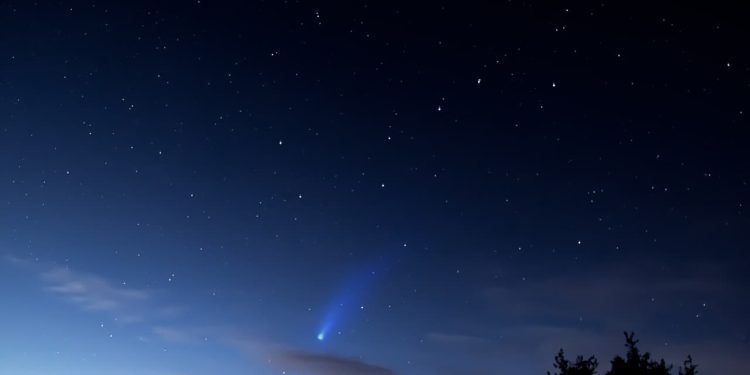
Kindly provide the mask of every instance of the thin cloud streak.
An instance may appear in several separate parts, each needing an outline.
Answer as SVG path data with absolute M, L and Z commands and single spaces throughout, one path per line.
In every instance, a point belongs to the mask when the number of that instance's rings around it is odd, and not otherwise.
M 148 300 L 151 296 L 150 291 L 115 286 L 105 279 L 100 277 L 74 272 L 66 268 L 56 267 L 41 274 L 42 279 L 48 284 L 45 289 L 87 310 L 96 311 L 108 311 L 113 312 L 129 308 Z
M 289 370 L 313 375 L 395 375 L 395 372 L 387 368 L 367 363 L 358 359 L 348 358 L 326 354 L 313 353 L 301 351 L 287 351 L 279 353 L 277 360 L 281 365 Z
M 4 260 L 13 266 L 38 277 L 43 283 L 42 289 L 51 294 L 88 312 L 105 312 L 116 318 L 119 323 L 131 323 L 142 322 L 150 317 L 161 316 L 166 316 L 166 312 L 176 311 L 174 307 L 156 304 L 154 300 L 155 293 L 150 290 L 134 288 L 116 284 L 102 277 L 92 274 L 72 270 L 67 267 L 46 265 L 42 263 L 28 260 L 10 255 L 6 255 Z

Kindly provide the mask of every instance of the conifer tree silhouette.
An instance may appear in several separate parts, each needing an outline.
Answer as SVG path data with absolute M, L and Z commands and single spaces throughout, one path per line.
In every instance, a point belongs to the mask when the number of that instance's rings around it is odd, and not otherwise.
M 625 359 L 617 355 L 611 362 L 612 365 L 611 370 L 606 373 L 606 375 L 669 375 L 673 366 L 667 366 L 664 360 L 656 361 L 652 361 L 650 353 L 646 352 L 641 354 L 637 346 L 639 340 L 634 339 L 634 332 L 629 333 L 625 332 L 626 346 L 628 349 Z
M 679 368 L 679 374 L 677 375 L 696 375 L 697 373 L 697 366 L 693 362 L 692 356 L 688 355 L 686 360 L 682 363 L 684 367 Z
M 641 353 L 637 346 L 639 341 L 634 338 L 634 332 L 624 332 L 627 350 L 625 358 L 618 355 L 611 362 L 611 369 L 604 375 L 671 375 L 673 365 L 667 365 L 663 358 L 657 361 L 651 359 L 651 354 L 647 352 Z M 561 349 L 556 356 L 553 366 L 559 373 L 552 374 L 548 371 L 546 375 L 594 375 L 598 366 L 598 360 L 593 356 L 584 360 L 582 356 L 578 356 L 574 362 L 567 360 L 564 355 L 564 351 Z M 678 375 L 698 375 L 697 366 L 693 362 L 692 356 L 688 355 L 687 359 L 683 362 L 683 366 L 679 368 Z
M 561 372 L 554 374 L 556 375 L 592 375 L 596 373 L 596 369 L 598 366 L 598 360 L 593 356 L 590 357 L 584 360 L 582 356 L 577 356 L 575 363 L 572 363 L 565 358 L 564 352 L 561 348 L 555 358 L 555 363 L 553 366 Z M 548 375 L 553 375 L 548 372 L 547 372 Z

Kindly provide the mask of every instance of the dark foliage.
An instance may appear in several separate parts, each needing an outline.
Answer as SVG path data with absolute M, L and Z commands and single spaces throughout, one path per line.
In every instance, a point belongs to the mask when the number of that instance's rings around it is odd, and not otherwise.
M 598 366 L 598 360 L 593 356 L 590 357 L 584 360 L 582 356 L 578 356 L 573 364 L 565 358 L 563 350 L 561 349 L 556 356 L 554 367 L 561 372 L 554 374 L 556 375 L 592 375 L 596 373 L 596 369 Z M 549 371 L 547 375 L 551 375 Z
M 695 375 L 698 373 L 697 370 L 697 366 L 693 362 L 692 356 L 688 355 L 686 360 L 683 363 L 683 367 L 680 368 L 679 373 L 678 375 Z
M 627 352 L 624 358 L 618 355 L 611 362 L 611 369 L 604 375 L 672 375 L 673 365 L 667 365 L 663 358 L 657 361 L 651 359 L 651 354 L 647 352 L 641 353 L 637 346 L 638 342 L 634 337 L 634 333 L 625 333 Z M 575 362 L 571 362 L 565 358 L 562 348 L 558 353 L 555 358 L 554 368 L 558 371 L 554 375 L 594 375 L 598 366 L 598 361 L 593 355 L 585 360 L 580 355 L 576 358 Z M 678 375 L 697 375 L 697 365 L 694 364 L 691 356 L 688 356 L 679 370 Z M 548 371 L 547 375 L 553 375 Z

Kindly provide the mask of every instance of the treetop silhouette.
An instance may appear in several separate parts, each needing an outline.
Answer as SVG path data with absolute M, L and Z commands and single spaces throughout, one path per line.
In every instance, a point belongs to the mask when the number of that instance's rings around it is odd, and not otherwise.
M 672 375 L 673 365 L 667 365 L 664 359 L 656 360 L 651 360 L 651 354 L 647 352 L 641 353 L 637 346 L 639 341 L 634 338 L 634 332 L 624 332 L 625 337 L 627 352 L 624 358 L 618 355 L 611 362 L 611 369 L 604 374 L 607 375 Z M 557 372 L 553 374 L 547 371 L 547 375 L 592 375 L 597 374 L 598 361 L 594 355 L 585 360 L 582 356 L 578 356 L 573 363 L 565 358 L 564 351 L 561 349 L 555 357 L 555 361 L 553 365 Z M 678 375 L 694 375 L 698 374 L 697 367 L 693 362 L 692 358 L 689 354 L 678 371 Z

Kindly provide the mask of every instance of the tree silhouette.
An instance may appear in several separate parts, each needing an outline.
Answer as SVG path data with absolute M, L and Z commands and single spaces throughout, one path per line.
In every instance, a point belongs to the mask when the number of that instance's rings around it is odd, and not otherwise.
M 639 341 L 634 339 L 634 332 L 629 334 L 625 332 L 626 346 L 628 349 L 625 360 L 621 356 L 617 356 L 611 361 L 612 367 L 610 371 L 605 374 L 608 375 L 669 375 L 673 366 L 667 366 L 664 360 L 656 361 L 652 361 L 648 352 L 641 354 L 637 346 Z
M 641 353 L 637 346 L 639 341 L 634 338 L 634 333 L 625 332 L 625 337 L 627 352 L 624 358 L 618 355 L 611 362 L 611 368 L 605 375 L 671 375 L 673 365 L 667 365 L 663 358 L 657 361 L 651 359 L 651 355 L 647 352 Z M 598 366 L 598 361 L 593 355 L 585 360 L 579 355 L 573 363 L 565 358 L 562 348 L 558 353 L 555 358 L 554 368 L 560 373 L 553 374 L 556 375 L 594 375 Z M 683 367 L 680 367 L 678 375 L 698 375 L 697 366 L 693 362 L 692 358 L 689 354 L 687 358 L 683 363 Z M 553 375 L 549 372 L 546 373 L 549 375 Z
M 696 375 L 697 373 L 697 366 L 693 362 L 692 356 L 688 355 L 686 360 L 682 363 L 684 367 L 681 367 L 679 371 L 679 375 Z
M 556 375 L 592 375 L 596 373 L 596 369 L 598 366 L 598 360 L 593 356 L 590 357 L 584 360 L 582 356 L 577 356 L 575 363 L 572 363 L 565 358 L 564 352 L 561 348 L 555 358 L 555 363 L 553 366 L 561 372 L 554 374 Z M 551 375 L 549 371 L 547 375 Z

